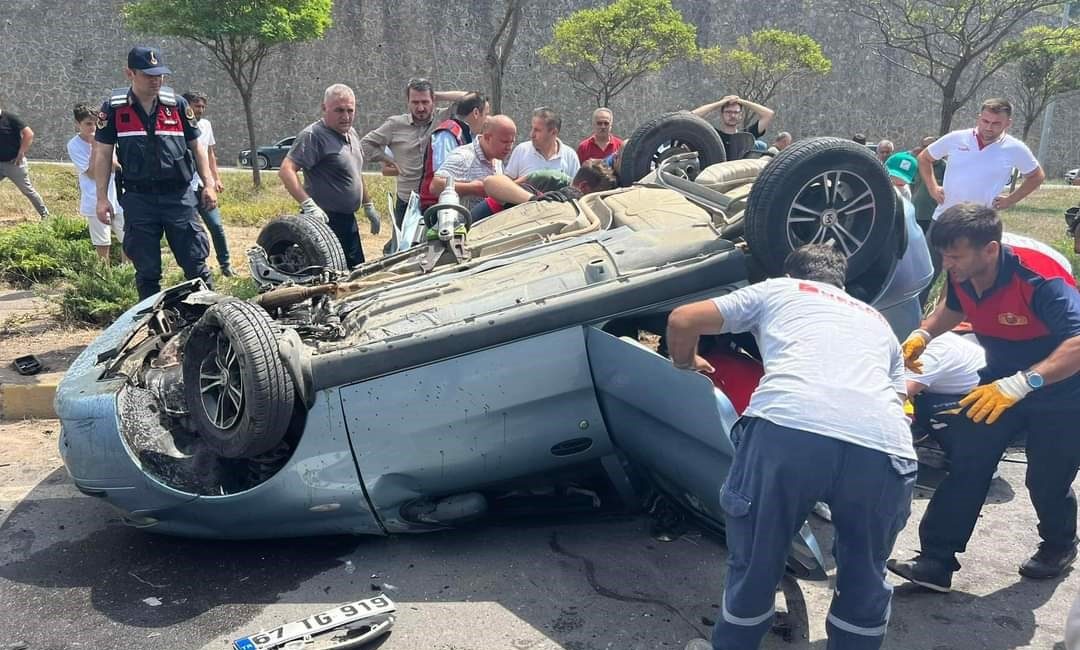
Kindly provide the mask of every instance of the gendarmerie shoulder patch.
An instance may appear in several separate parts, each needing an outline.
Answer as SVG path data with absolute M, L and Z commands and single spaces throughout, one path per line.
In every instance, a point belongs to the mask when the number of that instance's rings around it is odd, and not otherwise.
M 104 111 L 99 111 L 97 117 L 97 121 L 96 125 L 98 129 L 104 129 L 108 124 L 108 114 Z
M 197 127 L 197 121 L 194 112 L 190 105 L 185 108 L 185 116 L 188 121 L 192 127 Z

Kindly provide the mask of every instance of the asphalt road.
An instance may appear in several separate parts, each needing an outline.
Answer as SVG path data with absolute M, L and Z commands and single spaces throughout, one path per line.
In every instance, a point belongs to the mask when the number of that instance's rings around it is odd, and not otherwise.
M 385 590 L 398 604 L 397 626 L 379 647 L 388 650 L 566 649 L 573 650 L 679 648 L 717 615 L 726 554 L 720 541 L 694 530 L 668 543 L 652 538 L 650 520 L 642 516 L 521 522 L 427 535 L 386 538 L 327 538 L 231 543 L 167 538 L 127 528 L 107 505 L 74 491 L 56 454 L 57 422 L 0 423 L 0 649 L 143 648 L 226 650 L 233 639 Z M 1005 463 L 951 594 L 942 597 L 906 585 L 897 589 L 886 648 L 910 650 L 1061 648 L 1065 615 L 1080 586 L 1078 574 L 1045 583 L 1020 579 L 1015 568 L 1036 545 L 1034 519 L 1023 483 L 1023 464 Z M 824 620 L 831 592 L 828 582 L 789 582 L 778 596 L 778 608 L 788 611 L 790 642 L 777 632 L 768 636 L 764 648 L 824 648 Z M 917 546 L 916 524 L 927 502 L 917 498 L 909 525 L 898 542 L 897 554 L 905 555 Z

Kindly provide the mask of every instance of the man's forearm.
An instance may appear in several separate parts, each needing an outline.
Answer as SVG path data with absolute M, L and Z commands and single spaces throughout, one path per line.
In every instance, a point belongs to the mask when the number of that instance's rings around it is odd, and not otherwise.
M 206 150 L 197 140 L 190 140 L 189 147 L 193 154 L 195 160 L 197 172 L 202 182 L 204 187 L 213 187 L 213 178 L 211 175 L 209 163 Z
M 955 311 L 947 307 L 945 303 L 946 297 L 940 294 L 938 303 L 931 315 L 921 324 L 921 328 L 930 334 L 931 338 L 935 338 L 940 335 L 950 331 L 962 322 L 964 318 L 963 313 Z M 942 292 L 948 290 L 943 287 Z
M 1035 364 L 1031 369 L 1042 376 L 1046 384 L 1052 384 L 1070 378 L 1080 371 L 1080 335 L 1063 341 L 1046 359 Z
M 304 190 L 301 183 L 296 165 L 287 157 L 283 162 L 279 170 L 278 175 L 288 193 L 299 203 L 301 203 L 310 197 Z
M 775 114 L 775 111 L 763 105 L 741 98 L 740 102 L 743 106 L 752 111 L 758 116 L 758 125 L 763 133 L 770 124 Z
M 724 100 L 719 100 L 719 101 L 708 103 L 700 106 L 692 110 L 691 113 L 703 118 L 707 116 L 719 108 Z
M 434 91 L 433 95 L 434 101 L 451 102 L 460 101 L 466 97 L 469 93 L 465 91 Z
M 701 301 L 678 307 L 669 315 L 666 332 L 667 343 L 669 354 L 674 364 L 680 368 L 692 362 L 696 354 L 699 337 L 703 334 L 719 334 L 723 327 L 724 319 L 713 301 Z
M 112 168 L 114 146 L 97 142 L 95 141 L 92 146 L 91 161 L 88 171 L 94 172 L 92 176 L 97 190 L 96 195 L 99 198 L 108 196 L 108 186 Z
M 927 149 L 923 149 L 917 156 L 917 166 L 918 172 L 924 184 L 928 188 L 934 188 L 938 186 L 938 183 L 934 173 L 933 167 L 935 160 Z
M 1010 204 L 1014 205 L 1039 188 L 1045 179 L 1045 173 L 1040 166 L 1035 172 L 1026 176 L 1022 184 L 1014 191 L 1007 196 Z
M 218 168 L 215 146 L 212 145 L 207 148 L 207 152 L 209 164 L 209 167 L 215 182 L 221 179 Z
M 457 193 L 462 196 L 473 196 L 486 197 L 483 180 L 476 180 L 472 181 L 455 181 L 454 188 Z
M 34 133 L 29 127 L 25 127 L 22 131 L 20 145 L 16 156 L 16 160 L 21 160 L 26 157 L 26 155 L 34 139 Z
M 386 155 L 385 148 L 390 139 L 380 131 L 381 127 L 368 133 L 361 138 L 361 150 L 365 160 L 376 162 L 390 162 L 394 159 Z

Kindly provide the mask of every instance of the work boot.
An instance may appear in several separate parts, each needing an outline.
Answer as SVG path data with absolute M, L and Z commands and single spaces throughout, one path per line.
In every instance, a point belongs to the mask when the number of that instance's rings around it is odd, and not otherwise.
M 220 270 L 222 276 L 227 277 L 232 277 L 236 275 L 232 270 L 230 265 L 226 264 L 225 265 L 221 265 Z
M 886 562 L 887 569 L 893 573 L 915 584 L 940 593 L 948 593 L 951 589 L 951 578 L 953 571 L 952 567 L 944 561 L 926 557 L 919 556 L 910 561 L 899 561 L 891 559 Z
M 1043 541 L 1035 554 L 1019 566 L 1019 572 L 1022 576 L 1034 579 L 1047 579 L 1057 577 L 1074 562 L 1077 556 L 1077 549 L 1075 545 L 1063 548 L 1051 546 Z
M 702 638 L 695 638 L 688 642 L 684 649 L 685 650 L 713 650 L 713 646 L 712 643 Z

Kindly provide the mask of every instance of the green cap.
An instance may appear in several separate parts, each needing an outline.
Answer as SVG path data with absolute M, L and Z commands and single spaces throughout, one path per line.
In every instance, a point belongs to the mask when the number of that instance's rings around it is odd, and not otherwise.
M 890 176 L 896 177 L 908 184 L 912 184 L 917 173 L 918 165 L 917 160 L 908 150 L 891 155 L 885 162 L 885 166 Z

